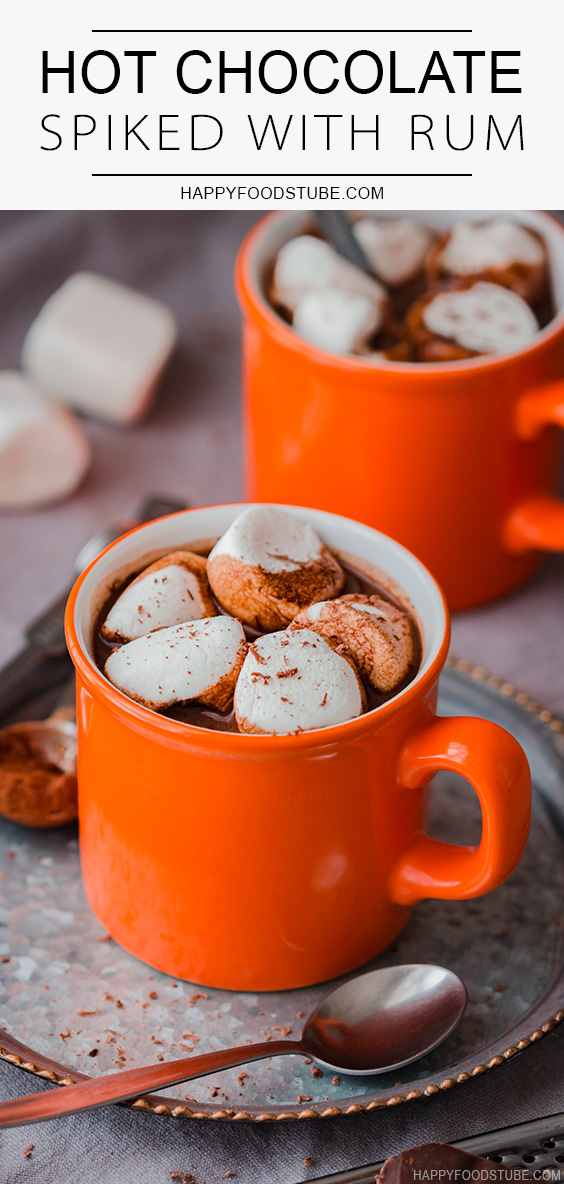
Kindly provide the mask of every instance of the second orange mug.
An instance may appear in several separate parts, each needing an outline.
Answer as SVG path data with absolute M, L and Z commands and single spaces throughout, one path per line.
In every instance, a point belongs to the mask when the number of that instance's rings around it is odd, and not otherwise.
M 203 550 L 223 533 L 243 507 L 230 505 L 187 511 L 139 528 L 112 545 L 81 575 L 70 597 L 66 619 L 69 647 L 77 672 L 80 849 L 85 890 L 95 914 L 118 943 L 153 967 L 196 983 L 243 990 L 270 990 L 296 987 L 332 978 L 363 964 L 390 943 L 406 923 L 414 903 L 425 897 L 468 899 L 497 887 L 517 865 L 528 835 L 531 783 L 526 758 L 515 739 L 492 723 L 476 718 L 440 718 L 434 714 L 439 677 L 450 641 L 448 615 L 440 590 L 424 567 L 401 546 L 369 528 L 334 515 L 300 509 L 299 516 L 314 527 L 330 547 L 380 569 L 402 587 L 419 623 L 423 645 L 422 664 L 414 680 L 394 698 L 356 719 L 332 727 L 290 735 L 248 735 L 197 728 L 159 715 L 128 698 L 105 679 L 92 658 L 93 621 L 112 586 L 161 554 L 191 545 Z M 475 849 L 438 842 L 426 835 L 427 785 L 436 769 L 454 769 L 469 780 L 480 798 L 483 820 L 482 839 Z
M 564 427 L 564 229 L 548 214 L 509 210 L 503 215 L 533 227 L 544 237 L 549 253 L 557 315 L 527 347 L 512 355 L 479 357 L 466 361 L 428 364 L 385 362 L 330 354 L 301 340 L 268 304 L 264 289 L 278 248 L 307 227 L 308 214 L 274 214 L 262 219 L 246 237 L 237 264 L 237 285 L 244 318 L 244 374 L 246 437 L 246 491 L 250 499 L 305 504 L 355 517 L 398 539 L 421 558 L 442 585 L 452 610 L 473 606 L 509 591 L 534 572 L 543 551 L 564 551 L 564 504 L 557 500 L 560 448 L 557 426 Z M 441 231 L 460 218 L 482 219 L 500 211 L 425 212 L 415 216 Z

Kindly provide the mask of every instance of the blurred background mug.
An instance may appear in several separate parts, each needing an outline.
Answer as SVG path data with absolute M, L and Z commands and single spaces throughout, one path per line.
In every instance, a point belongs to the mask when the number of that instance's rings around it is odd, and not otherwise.
M 391 362 L 331 354 L 299 338 L 267 302 L 266 287 L 277 252 L 284 243 L 312 226 L 308 213 L 272 214 L 261 220 L 244 239 L 237 265 L 237 287 L 244 318 L 244 376 L 246 463 L 246 493 L 249 499 L 309 505 L 356 518 L 394 537 L 420 557 L 443 587 L 452 610 L 468 608 L 508 592 L 535 571 L 543 552 L 564 550 L 564 503 L 557 499 L 561 443 L 557 426 L 564 427 L 564 228 L 547 213 L 503 210 L 502 215 L 538 231 L 548 246 L 556 314 L 525 348 L 509 355 L 490 355 L 446 363 Z M 483 221 L 501 211 L 406 212 L 441 233 L 459 220 Z

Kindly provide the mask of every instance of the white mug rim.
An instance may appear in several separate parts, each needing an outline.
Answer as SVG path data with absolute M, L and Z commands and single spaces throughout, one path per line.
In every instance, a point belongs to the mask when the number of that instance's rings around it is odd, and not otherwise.
M 203 728 L 162 716 L 130 698 L 111 684 L 96 664 L 91 645 L 95 614 L 94 604 L 101 607 L 104 597 L 119 574 L 135 568 L 133 554 L 137 552 L 137 561 L 152 551 L 159 552 L 158 534 L 165 522 L 192 521 L 197 532 L 192 532 L 192 542 L 213 537 L 213 528 L 197 530 L 197 522 L 204 515 L 235 516 L 252 503 L 245 502 L 216 505 L 185 510 L 137 527 L 112 543 L 94 559 L 77 580 L 71 596 L 72 620 L 78 649 L 89 672 L 89 682 L 126 714 L 178 738 L 183 735 L 204 744 L 207 737 L 212 746 L 229 746 L 231 751 L 252 751 L 252 743 L 293 744 L 323 744 L 329 735 L 344 739 L 399 711 L 420 691 L 421 685 L 435 682 L 446 658 L 450 636 L 450 620 L 444 596 L 434 577 L 417 557 L 399 543 L 368 525 L 325 511 L 274 503 L 289 512 L 317 521 L 321 531 L 323 522 L 332 522 L 358 538 L 363 537 L 391 549 L 405 569 L 405 579 L 397 581 L 408 594 L 404 583 L 408 576 L 418 582 L 430 597 L 435 635 L 432 640 L 424 635 L 425 623 L 421 621 L 421 602 L 413 604 L 422 635 L 423 656 L 418 672 L 408 685 L 381 705 L 351 720 L 299 733 L 253 735 Z M 165 544 L 164 551 L 180 546 L 178 542 Z M 70 636 L 69 647 L 73 658 L 74 645 Z M 142 539 L 152 545 L 138 546 Z M 442 655 L 437 674 L 434 667 Z M 190 542 L 184 536 L 184 546 Z

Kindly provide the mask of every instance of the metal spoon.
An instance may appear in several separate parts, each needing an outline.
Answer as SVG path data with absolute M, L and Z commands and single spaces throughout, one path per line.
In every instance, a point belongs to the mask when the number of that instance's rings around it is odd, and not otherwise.
M 77 816 L 76 760 L 77 752 L 74 673 L 57 700 L 56 708 L 46 720 L 22 722 L 0 729 L 0 815 L 18 823 L 34 827 L 51 828 L 73 821 Z M 184 508 L 180 503 L 153 497 L 145 501 L 136 520 L 117 524 L 95 534 L 84 545 L 75 560 L 75 571 L 78 576 L 103 549 L 139 522 L 146 522 Z M 31 654 L 29 644 L 25 654 L 37 681 L 38 675 L 35 659 L 50 653 L 55 642 L 66 650 L 63 624 L 66 595 L 42 616 L 43 642 Z M 37 634 L 39 621 L 33 627 Z M 46 649 L 45 640 L 50 639 Z
M 324 236 L 339 254 L 352 264 L 373 278 L 375 278 L 374 270 L 364 250 L 354 234 L 351 223 L 346 213 L 342 211 L 315 211 L 315 218 Z
M 379 1074 L 398 1069 L 430 1052 L 450 1034 L 461 1018 L 466 1004 L 466 991 L 462 982 L 453 972 L 436 965 L 414 964 L 374 970 L 351 979 L 335 989 L 323 1000 L 306 1021 L 301 1039 L 263 1042 L 120 1072 L 53 1091 L 40 1093 L 0 1104 L 0 1128 L 45 1120 L 137 1097 L 140 1092 L 153 1091 L 228 1068 L 275 1056 L 289 1054 L 309 1056 L 332 1071 L 357 1075 Z

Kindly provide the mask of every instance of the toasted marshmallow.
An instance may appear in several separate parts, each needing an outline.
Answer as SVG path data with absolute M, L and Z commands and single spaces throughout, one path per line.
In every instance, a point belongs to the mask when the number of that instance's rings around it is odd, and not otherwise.
M 431 233 L 427 228 L 418 222 L 406 219 L 394 220 L 378 220 L 367 217 L 354 223 L 353 232 L 368 258 L 375 273 L 389 286 L 398 286 L 412 279 L 422 270 L 426 256 L 432 241 Z
M 355 267 L 337 253 L 329 243 L 309 235 L 303 235 L 289 241 L 279 251 L 274 270 L 271 293 L 273 301 L 293 314 L 300 299 L 308 292 L 337 288 L 365 296 L 378 308 L 384 306 L 387 300 L 386 290 L 376 280 Z
M 323 349 L 339 354 L 367 353 L 370 338 L 381 328 L 384 312 L 384 301 L 379 305 L 365 296 L 335 288 L 308 292 L 299 299 L 294 312 L 293 327 L 297 334 L 305 340 Z
M 496 284 L 479 281 L 466 288 L 439 292 L 423 308 L 423 323 L 431 333 L 452 340 L 465 349 L 480 354 L 504 354 L 513 352 L 527 345 L 540 327 L 531 309 L 521 297 L 511 290 Z
M 353 665 L 315 632 L 304 629 L 294 632 L 285 631 L 265 635 L 250 646 L 236 686 L 234 702 L 236 718 L 240 731 L 250 733 L 283 734 L 331 726 L 360 716 L 367 705 L 364 690 Z
M 358 595 L 314 604 L 300 612 L 290 626 L 291 630 L 313 630 L 333 644 L 341 646 L 370 684 L 380 692 L 391 693 L 404 681 L 414 660 L 414 646 L 411 625 L 407 614 L 388 602 L 376 596 L 367 597 Z
M 263 630 L 281 629 L 306 605 L 319 599 L 337 595 L 344 583 L 344 572 L 337 561 L 312 528 L 288 512 L 269 505 L 255 505 L 243 511 L 216 544 L 208 557 L 207 566 L 208 579 L 216 598 L 224 609 L 248 625 Z
M 195 701 L 224 711 L 229 706 L 246 651 L 245 634 L 239 622 L 222 615 L 161 629 L 129 642 L 113 652 L 106 661 L 104 671 L 108 679 L 129 697 L 155 711 L 162 711 L 176 702 Z
M 455 275 L 470 275 L 493 269 L 505 269 L 515 263 L 522 263 L 534 268 L 544 263 L 544 251 L 541 241 L 526 228 L 512 221 L 501 218 L 495 218 L 485 223 L 459 222 L 455 224 L 440 254 L 441 266 Z
M 0 508 L 23 509 L 43 505 L 67 496 L 79 485 L 90 465 L 90 448 L 81 425 L 67 410 L 49 398 L 42 390 L 17 371 L 0 372 Z
M 215 616 L 217 611 L 212 598 L 206 574 L 206 560 L 201 556 L 188 551 L 178 551 L 165 556 L 145 569 L 127 586 L 111 608 L 101 628 L 102 635 L 109 640 L 129 641 L 143 636 L 155 630 L 193 620 Z

